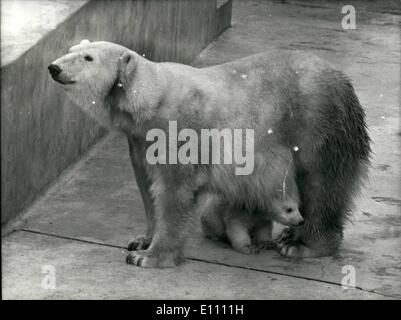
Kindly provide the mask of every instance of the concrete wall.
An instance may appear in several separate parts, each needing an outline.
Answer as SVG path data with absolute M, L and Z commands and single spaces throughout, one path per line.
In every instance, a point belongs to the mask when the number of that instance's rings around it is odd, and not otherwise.
M 216 0 L 137 0 L 96 0 L 87 2 L 70 15 L 54 29 L 47 32 L 30 48 L 10 61 L 2 56 L 8 63 L 1 66 L 1 222 L 3 223 L 15 217 L 35 199 L 64 169 L 75 161 L 106 132 L 56 91 L 47 71 L 48 64 L 56 58 L 66 53 L 68 48 L 82 39 L 103 40 L 119 43 L 141 53 L 145 53 L 147 58 L 156 61 L 173 61 L 190 63 L 215 36 L 230 25 L 231 1 L 216 11 Z

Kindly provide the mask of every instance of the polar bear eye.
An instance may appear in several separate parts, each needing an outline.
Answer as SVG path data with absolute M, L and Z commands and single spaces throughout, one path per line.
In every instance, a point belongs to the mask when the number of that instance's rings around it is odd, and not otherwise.
M 89 55 L 87 55 L 83 58 L 87 61 L 93 61 L 93 58 Z
M 294 210 L 293 209 L 289 207 L 289 208 L 286 209 L 287 214 L 288 213 L 290 213 Z

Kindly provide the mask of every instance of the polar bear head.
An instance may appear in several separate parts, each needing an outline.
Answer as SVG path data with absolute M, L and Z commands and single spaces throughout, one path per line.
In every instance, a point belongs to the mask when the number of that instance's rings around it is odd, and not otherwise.
M 120 45 L 108 42 L 90 42 L 84 39 L 81 43 L 70 48 L 68 53 L 54 61 L 48 67 L 51 76 L 67 94 L 71 100 L 87 113 L 106 127 L 113 128 L 113 113 L 118 107 L 128 114 L 134 112 L 133 105 L 141 105 L 133 101 L 140 96 L 135 97 L 135 86 L 140 87 L 147 81 L 147 76 L 139 76 L 138 74 L 144 74 L 147 72 L 134 72 L 141 68 L 137 68 L 138 64 L 146 65 L 152 63 L 136 53 Z M 140 59 L 143 63 L 138 63 Z M 152 86 L 145 85 L 147 88 Z
M 278 222 L 284 225 L 289 226 L 299 226 L 303 224 L 304 220 L 299 210 L 299 202 L 298 197 L 289 196 L 287 195 L 284 199 L 280 198 L 273 199 L 271 204 L 272 208 L 273 219 Z

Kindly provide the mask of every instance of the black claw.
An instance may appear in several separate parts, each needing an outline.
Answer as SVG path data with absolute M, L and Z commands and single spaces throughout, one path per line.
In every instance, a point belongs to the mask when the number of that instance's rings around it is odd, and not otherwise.
M 277 244 L 273 242 L 269 243 L 266 243 L 265 249 L 275 249 L 277 248 Z
M 137 249 L 139 245 L 139 243 L 135 241 L 136 242 L 131 242 L 128 246 L 128 251 L 133 251 L 137 250 Z
M 132 264 L 132 258 L 131 254 L 128 254 L 126 258 L 126 263 L 128 264 Z

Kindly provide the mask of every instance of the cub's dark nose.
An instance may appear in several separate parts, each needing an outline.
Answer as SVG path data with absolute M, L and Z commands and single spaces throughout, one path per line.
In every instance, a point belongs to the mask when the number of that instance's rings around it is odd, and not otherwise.
M 51 63 L 48 67 L 49 72 L 51 75 L 54 80 L 62 71 L 61 69 L 58 65 L 52 64 Z
M 306 221 L 302 220 L 300 221 L 299 221 L 298 225 L 300 226 L 304 224 L 304 222 Z

